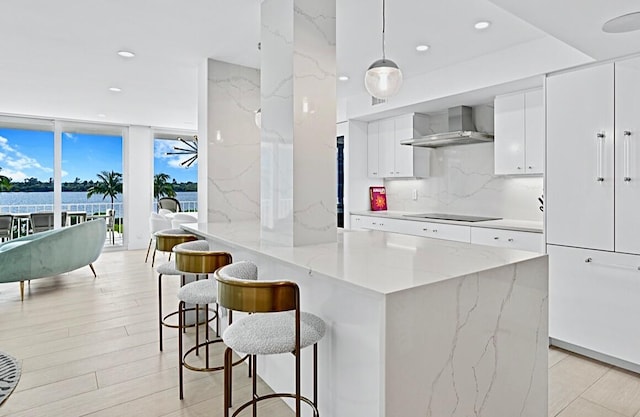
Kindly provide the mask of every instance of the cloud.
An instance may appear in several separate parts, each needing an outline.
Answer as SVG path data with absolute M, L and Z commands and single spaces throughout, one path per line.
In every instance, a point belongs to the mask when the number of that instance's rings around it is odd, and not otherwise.
M 53 169 L 49 167 L 44 166 L 34 158 L 32 158 L 19 151 L 10 145 L 7 138 L 0 136 L 0 148 L 3 152 L 0 153 L 0 161 L 2 161 L 3 175 L 7 176 L 13 179 L 13 181 L 21 181 L 25 178 L 30 177 L 23 171 L 31 169 L 39 170 L 45 173 L 49 174 L 53 173 Z

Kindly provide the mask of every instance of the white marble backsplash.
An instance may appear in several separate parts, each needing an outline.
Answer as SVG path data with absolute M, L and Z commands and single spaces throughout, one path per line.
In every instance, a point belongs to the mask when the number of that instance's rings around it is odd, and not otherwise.
M 543 176 L 497 176 L 493 175 L 494 167 L 493 143 L 480 144 L 444 147 L 431 150 L 430 165 L 430 177 L 422 179 L 409 179 L 385 180 L 388 208 L 390 210 L 421 212 L 440 212 L 484 216 L 494 216 L 512 219 L 542 221 L 543 216 L 538 199 L 543 193 Z M 413 190 L 417 191 L 417 200 L 413 200 Z

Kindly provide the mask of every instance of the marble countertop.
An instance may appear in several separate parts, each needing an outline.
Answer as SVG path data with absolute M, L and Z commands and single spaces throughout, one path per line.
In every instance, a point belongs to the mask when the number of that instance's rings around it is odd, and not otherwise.
M 410 215 L 420 213 L 401 211 L 353 211 L 349 213 L 355 215 L 359 215 L 401 219 L 405 220 L 422 221 L 426 222 L 465 225 L 473 227 L 489 228 L 540 233 L 543 233 L 543 222 L 512 219 L 505 219 L 475 222 L 456 221 L 410 217 Z
M 275 259 L 308 269 L 309 273 L 318 274 L 380 294 L 388 294 L 435 283 L 449 279 L 540 257 L 547 256 L 529 252 L 398 234 L 378 231 L 337 231 L 337 242 L 295 247 L 286 247 L 260 239 L 260 224 L 256 222 L 234 222 L 230 223 L 204 223 L 182 224 L 183 228 L 206 238 L 219 241 L 233 247 L 262 253 Z

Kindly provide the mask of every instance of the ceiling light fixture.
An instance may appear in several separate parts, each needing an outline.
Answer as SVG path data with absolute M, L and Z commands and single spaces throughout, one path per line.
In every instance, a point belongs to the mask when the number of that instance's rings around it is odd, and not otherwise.
M 135 53 L 125 50 L 121 50 L 117 52 L 118 55 L 125 58 L 131 58 L 135 57 Z
M 166 155 L 187 155 L 188 157 L 179 164 L 187 169 L 197 160 L 198 156 L 198 138 L 195 134 L 192 141 L 187 141 L 180 137 L 176 138 L 181 142 L 188 148 L 182 148 L 175 145 L 173 148 L 175 152 L 166 152 Z
M 382 0 L 382 59 L 374 61 L 366 72 L 365 79 L 365 86 L 370 95 L 379 99 L 385 99 L 397 93 L 401 87 L 403 79 L 401 71 L 396 63 L 386 58 L 385 51 L 385 46 L 386 12 L 385 13 L 386 0 Z
M 109 87 L 109 91 L 116 92 L 121 92 L 122 90 L 121 88 L 115 87 Z
M 416 45 L 416 50 L 420 52 L 428 51 L 427 50 L 431 47 L 428 45 L 418 45 L 417 47 Z
M 338 79 L 341 81 L 348 81 L 349 79 L 349 77 L 345 75 L 341 75 L 343 76 L 339 76 Z
M 491 22 L 487 21 L 479 21 L 475 23 L 474 27 L 478 30 L 483 30 L 488 28 L 491 26 Z
M 607 33 L 624 33 L 633 31 L 640 30 L 640 12 L 635 12 L 623 15 L 611 19 L 604 23 L 602 30 Z

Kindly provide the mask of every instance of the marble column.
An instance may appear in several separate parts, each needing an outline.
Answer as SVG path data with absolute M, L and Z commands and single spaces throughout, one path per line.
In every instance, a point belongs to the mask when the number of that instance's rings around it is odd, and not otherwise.
M 260 216 L 260 132 L 254 121 L 254 112 L 260 107 L 260 71 L 256 69 L 215 60 L 209 59 L 207 63 L 207 97 L 206 124 L 205 137 L 199 139 L 201 155 L 206 162 L 207 212 L 206 222 L 229 222 L 243 220 L 251 220 L 258 221 Z M 205 186 L 202 181 L 199 186 Z
M 262 119 L 261 142 L 261 213 L 262 239 L 290 246 L 297 246 L 336 241 L 336 124 L 335 43 L 335 0 L 264 0 L 261 9 L 261 97 Z

